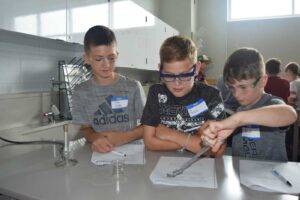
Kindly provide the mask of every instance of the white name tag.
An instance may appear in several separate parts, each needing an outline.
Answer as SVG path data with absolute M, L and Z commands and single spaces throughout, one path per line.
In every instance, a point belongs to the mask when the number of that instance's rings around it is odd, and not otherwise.
M 259 128 L 245 127 L 243 127 L 242 130 L 242 137 L 253 139 L 260 139 L 260 132 Z
M 122 109 L 127 108 L 128 104 L 128 96 L 123 96 L 121 97 L 113 97 L 111 100 L 111 106 L 113 110 Z
M 187 106 L 186 105 L 186 109 L 187 109 L 189 114 L 192 118 L 197 116 L 208 110 L 208 108 L 205 101 L 203 100 L 205 99 L 201 99 L 196 102 Z

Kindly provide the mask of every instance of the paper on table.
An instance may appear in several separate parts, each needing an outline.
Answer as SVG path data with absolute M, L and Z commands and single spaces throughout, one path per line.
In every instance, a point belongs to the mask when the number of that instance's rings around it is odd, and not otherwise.
M 144 144 L 126 144 L 115 148 L 114 150 L 117 151 L 121 152 L 126 154 L 126 157 L 123 157 L 119 155 L 117 155 L 111 152 L 107 153 L 103 153 L 93 152 L 91 160 L 91 162 L 97 165 L 100 165 L 111 164 L 111 161 L 114 160 L 122 158 L 124 158 L 125 164 L 145 164 L 144 148 Z
M 161 157 L 158 162 L 156 166 L 152 172 L 150 176 L 150 180 L 155 184 L 168 185 L 174 186 L 197 187 L 213 188 L 217 188 L 217 183 L 215 171 L 215 165 L 214 167 L 215 160 L 210 158 L 203 158 L 196 162 L 188 168 L 181 174 L 175 177 L 167 177 L 166 175 L 167 173 L 179 168 L 183 163 L 187 162 L 191 158 L 181 157 Z
M 291 163 L 293 162 L 285 163 L 268 162 L 262 161 L 240 160 L 240 183 L 252 189 L 261 191 L 272 192 L 286 193 L 291 194 L 296 194 L 300 193 L 300 176 L 299 178 L 300 165 L 297 163 Z M 289 181 L 293 185 L 290 187 L 273 174 L 271 171 L 273 168 L 277 171 Z

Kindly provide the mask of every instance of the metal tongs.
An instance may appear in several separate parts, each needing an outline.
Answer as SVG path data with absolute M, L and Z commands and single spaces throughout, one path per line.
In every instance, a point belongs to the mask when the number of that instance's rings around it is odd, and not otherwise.
M 205 146 L 199 150 L 192 158 L 183 164 L 180 168 L 173 171 L 169 173 L 167 173 L 167 177 L 176 177 L 178 175 L 183 173 L 185 169 L 187 169 L 189 167 L 194 163 L 205 153 L 209 150 L 210 150 L 210 146 Z

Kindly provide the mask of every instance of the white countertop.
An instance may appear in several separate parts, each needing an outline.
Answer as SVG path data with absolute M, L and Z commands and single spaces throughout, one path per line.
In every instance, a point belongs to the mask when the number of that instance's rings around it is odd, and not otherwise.
M 274 200 L 299 199 L 295 196 L 261 192 L 251 190 L 240 185 L 237 170 L 232 164 L 239 163 L 229 155 L 215 160 L 216 172 L 218 184 L 218 189 L 178 187 L 155 185 L 150 181 L 149 177 L 160 156 L 183 156 L 177 152 L 154 152 L 146 151 L 146 165 L 125 165 L 125 178 L 118 182 L 112 175 L 112 167 L 108 165 L 100 167 L 95 165 L 90 162 L 92 152 L 87 145 L 73 155 L 79 162 L 76 166 L 67 168 L 58 168 L 53 165 L 57 158 L 53 146 L 44 145 L 24 146 L 9 145 L 7 146 L 0 146 L 0 193 L 8 195 L 19 199 L 60 200 L 97 200 L 101 199 L 106 200 L 114 199 L 135 200 L 151 200 L 155 199 L 162 200 L 180 200 L 184 199 L 193 200 L 203 200 L 218 199 L 222 200 L 247 199 Z M 191 156 L 191 154 L 186 154 L 185 156 Z

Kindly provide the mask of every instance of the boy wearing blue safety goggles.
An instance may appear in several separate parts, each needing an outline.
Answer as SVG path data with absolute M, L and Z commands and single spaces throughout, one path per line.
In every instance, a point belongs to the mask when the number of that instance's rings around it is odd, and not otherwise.
M 201 136 L 202 125 L 209 119 L 222 119 L 224 116 L 224 107 L 218 90 L 210 86 L 200 83 L 195 83 L 195 77 L 199 72 L 201 63 L 197 61 L 197 50 L 193 41 L 188 38 L 180 36 L 174 36 L 165 40 L 160 49 L 160 72 L 161 84 L 155 84 L 150 88 L 146 104 L 141 121 L 144 127 L 144 139 L 146 147 L 151 150 L 163 150 L 167 151 L 178 150 L 187 150 L 192 152 L 196 152 L 203 147 Z M 215 155 L 222 155 L 224 151 L 225 145 Z

